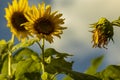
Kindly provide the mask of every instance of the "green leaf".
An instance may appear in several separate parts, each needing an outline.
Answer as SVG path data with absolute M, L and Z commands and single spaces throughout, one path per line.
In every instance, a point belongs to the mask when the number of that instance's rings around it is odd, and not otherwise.
M 37 80 L 41 79 L 40 78 L 40 76 L 41 66 L 39 57 L 37 53 L 28 48 L 23 48 L 21 49 L 15 53 L 13 57 L 14 59 L 14 66 L 13 64 L 14 69 L 13 70 L 15 71 L 14 75 L 15 73 L 15 78 L 19 80 L 34 80 L 32 79 Z
M 34 44 L 34 42 L 38 41 L 39 40 L 35 38 L 33 39 L 27 40 L 16 45 L 15 45 L 12 49 L 13 52 L 18 49 L 20 48 L 24 48 L 30 46 Z
M 1 71 L 2 74 L 7 75 L 8 75 L 8 59 L 7 56 L 3 63 Z
M 104 57 L 104 55 L 102 55 L 92 60 L 91 65 L 85 72 L 87 74 L 94 75 L 97 71 L 98 68 L 102 62 Z
M 0 40 L 0 50 L 1 52 L 2 48 L 7 46 L 7 42 L 4 40 Z
M 26 73 L 24 74 L 27 79 L 30 80 L 41 80 L 41 76 L 40 72 L 33 72 L 29 73 Z
M 109 65 L 107 68 L 102 71 L 95 74 L 95 75 L 103 80 L 120 80 L 120 66 L 118 65 Z
M 34 59 L 32 58 L 36 59 L 37 62 L 39 59 L 39 57 L 37 53 L 32 50 L 28 48 L 23 48 L 19 50 L 14 54 L 13 58 L 14 56 L 14 60 L 18 62 L 19 61 L 24 60 L 28 58 L 31 58 Z
M 7 42 L 4 40 L 0 40 L 0 58 L 2 61 L 3 57 L 7 51 Z
M 97 76 L 89 75 L 87 74 L 74 71 L 64 68 L 62 68 L 62 71 L 66 72 L 66 74 L 70 76 L 72 78 L 74 79 L 72 80 L 100 80 L 102 79 L 95 77 Z
M 2 74 L 0 74 L 0 80 L 8 80 L 6 75 Z
M 53 48 L 49 48 L 45 50 L 45 57 L 53 56 L 54 55 L 58 58 L 67 58 L 69 56 L 73 56 L 67 53 L 61 53 L 57 51 Z
M 28 59 L 24 61 L 19 61 L 16 67 L 16 69 L 15 76 L 17 80 L 21 79 L 22 80 L 24 77 L 24 73 L 27 72 L 28 67 L 31 65 L 32 61 L 31 59 Z
M 28 78 L 26 77 L 27 76 L 27 74 L 38 74 L 39 73 L 40 76 L 40 68 L 42 68 L 40 67 L 40 63 L 39 62 L 36 62 L 30 58 L 29 58 L 23 61 L 20 61 L 17 63 L 17 65 L 16 65 L 16 72 L 15 72 L 15 77 L 16 77 L 16 79 L 18 79 L 18 80 L 23 80 L 24 78 Z M 35 77 L 35 76 L 31 76 L 31 77 Z M 38 76 L 36 75 L 36 76 Z
M 53 58 L 50 63 L 45 65 L 45 70 L 49 73 L 53 74 L 57 73 L 61 73 L 65 71 L 62 71 L 61 67 L 62 69 L 63 67 L 68 69 L 71 70 L 72 70 L 72 65 L 73 63 L 72 62 L 68 62 L 63 59 L 59 58 L 55 59 L 56 58 Z M 59 68 L 58 69 L 58 67 L 59 67 Z
M 71 76 L 66 75 L 62 80 L 73 80 L 73 78 L 69 77 Z
M 112 21 L 112 25 L 120 27 L 120 17 L 116 20 Z
M 45 60 L 46 64 L 45 67 L 45 71 L 51 74 L 60 73 L 66 73 L 60 69 L 63 68 L 63 65 L 65 69 L 66 68 L 70 70 L 72 70 L 72 66 L 73 62 L 69 62 L 64 59 L 65 58 L 68 56 L 72 56 L 66 53 L 61 53 L 52 48 L 49 48 L 45 50 Z M 58 69 L 58 67 L 59 67 L 59 68 Z
M 7 78 L 8 74 L 8 56 L 6 56 L 1 69 L 1 74 L 4 74 Z M 14 66 L 13 68 L 14 63 L 13 62 L 13 58 L 11 58 L 12 63 L 11 61 L 12 64 L 11 65 L 12 71 L 11 70 L 12 73 L 11 74 L 12 80 L 14 79 L 14 72 L 16 71 L 13 70 Z M 1 79 L 0 78 L 0 80 L 1 80 Z
M 49 73 L 45 72 L 41 75 L 42 80 L 48 80 L 48 74 Z

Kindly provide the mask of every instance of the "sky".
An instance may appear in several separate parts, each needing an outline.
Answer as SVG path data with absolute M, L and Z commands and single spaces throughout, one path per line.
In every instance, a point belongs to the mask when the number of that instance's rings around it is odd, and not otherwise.
M 75 55 L 69 58 L 69 60 L 74 60 L 73 69 L 76 71 L 84 72 L 88 67 L 90 65 L 90 61 L 96 57 L 104 54 L 105 56 L 102 65 L 99 70 L 100 70 L 104 69 L 107 65 L 114 64 L 119 65 L 120 63 L 120 41 L 120 37 L 119 32 L 120 34 L 120 28 L 115 26 L 114 27 L 114 34 L 113 39 L 114 37 L 114 44 L 112 41 L 108 44 L 107 48 L 109 49 L 92 48 L 92 42 L 91 44 L 92 38 L 92 33 L 88 32 L 91 30 L 90 25 L 91 24 L 96 22 L 100 19 L 98 18 L 104 17 L 108 19 L 110 21 L 116 20 L 120 15 L 120 9 L 119 11 L 120 5 L 120 0 L 43 0 L 47 3 L 45 4 L 50 4 L 52 8 L 52 11 L 56 11 L 56 10 L 63 14 L 63 18 L 65 18 L 65 22 L 64 26 L 68 28 L 69 29 L 64 30 L 64 32 L 61 36 L 61 39 L 55 38 L 54 39 L 54 43 L 52 44 L 46 43 L 46 48 L 51 47 L 52 47 L 59 51 L 60 52 L 64 52 Z M 1 21 L 0 30 L 0 39 L 4 39 L 8 40 L 11 38 L 11 34 L 9 30 L 6 26 L 6 22 L 7 23 L 4 17 L 5 12 L 4 9 L 7 5 L 8 2 L 11 2 L 11 0 L 0 0 L 0 23 Z M 42 0 L 29 0 L 30 5 L 35 4 L 37 5 Z M 35 50 L 39 51 L 36 45 L 34 45 L 31 47 L 34 51 Z

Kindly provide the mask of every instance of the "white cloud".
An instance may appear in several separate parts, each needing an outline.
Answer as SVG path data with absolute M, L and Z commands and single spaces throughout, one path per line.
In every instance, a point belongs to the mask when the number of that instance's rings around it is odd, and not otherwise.
M 74 52 L 76 52 L 76 55 L 79 52 L 84 55 L 86 55 L 92 52 L 89 52 L 94 50 L 92 49 L 91 48 L 92 44 L 90 43 L 91 41 L 91 33 L 87 31 L 90 30 L 90 26 L 89 24 L 96 22 L 101 17 L 105 17 L 109 20 L 111 21 L 118 18 L 120 15 L 120 9 L 119 11 L 120 5 L 120 0 L 53 0 L 52 3 L 53 10 L 58 10 L 63 13 L 64 17 L 66 18 L 65 23 L 66 21 L 65 26 L 68 26 L 68 30 L 62 35 L 64 35 L 64 39 L 62 39 L 62 41 L 55 42 L 56 45 L 54 46 L 60 46 L 58 47 L 63 49 L 66 48 Z M 107 47 L 110 49 L 106 50 L 102 50 L 105 54 L 106 52 L 106 57 L 109 64 L 114 64 L 120 63 L 120 57 L 119 59 L 120 53 L 120 46 L 117 45 L 118 44 L 120 45 L 120 41 L 118 40 L 118 36 L 120 40 L 120 37 L 116 34 L 120 32 L 120 31 L 116 31 L 116 28 L 115 31 L 115 36 L 114 34 L 115 42 L 117 44 L 112 44 L 112 41 L 111 44 Z M 78 48 L 78 52 L 73 50 L 77 50 Z M 77 44 L 78 45 L 73 45 L 73 44 Z M 62 42 L 63 44 L 60 43 Z M 75 43 L 72 43 L 73 42 Z M 72 46 L 74 47 L 71 47 Z M 70 47 L 72 48 L 69 48 Z

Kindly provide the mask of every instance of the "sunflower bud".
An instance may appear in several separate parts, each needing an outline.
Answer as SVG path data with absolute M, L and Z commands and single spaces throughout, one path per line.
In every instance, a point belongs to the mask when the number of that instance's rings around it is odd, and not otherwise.
M 93 44 L 94 42 L 93 47 L 94 48 L 98 47 L 101 48 L 103 47 L 104 48 L 106 48 L 106 47 L 111 39 L 113 42 L 113 37 L 114 33 L 113 30 L 113 26 L 107 19 L 102 17 L 103 18 L 100 18 L 98 22 L 94 24 L 92 24 L 92 28 L 94 28 L 94 30 L 90 31 L 93 33 L 92 40 Z

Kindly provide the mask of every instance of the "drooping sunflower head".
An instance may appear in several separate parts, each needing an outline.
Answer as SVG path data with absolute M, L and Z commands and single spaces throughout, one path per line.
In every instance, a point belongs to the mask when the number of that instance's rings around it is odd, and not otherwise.
M 22 0 L 16 1 L 18 0 L 13 0 L 12 3 L 13 4 L 9 4 L 8 2 L 8 8 L 5 8 L 5 13 L 6 11 L 5 17 L 7 21 L 7 25 L 10 29 L 13 34 L 20 40 L 25 40 L 23 39 L 27 38 L 29 33 L 28 32 L 23 25 L 21 27 L 21 24 L 27 22 L 28 21 L 24 15 L 27 11 L 28 9 L 29 11 L 28 1 L 26 0 Z
M 49 42 L 51 42 L 49 43 L 53 42 L 53 36 L 56 36 L 60 38 L 60 34 L 64 33 L 63 32 L 62 30 L 66 29 L 66 27 L 63 27 L 60 25 L 64 24 L 64 20 L 65 19 L 61 18 L 62 14 L 57 14 L 57 11 L 51 13 L 51 6 L 49 5 L 45 6 L 45 5 L 44 1 L 42 4 L 38 4 L 38 9 L 37 7 L 33 5 L 30 11 L 25 14 L 26 18 L 27 18 L 28 22 L 27 22 L 22 25 L 25 25 L 25 28 L 31 33 L 34 35 L 35 35 L 40 39 L 44 38 L 45 39 Z
M 113 26 L 107 19 L 102 17 L 103 18 L 100 18 L 98 22 L 94 24 L 92 24 L 92 28 L 93 28 L 95 29 L 91 31 L 93 34 L 92 39 L 94 40 L 92 40 L 94 44 L 93 43 L 93 47 L 97 48 L 96 47 L 102 48 L 100 47 L 106 48 L 106 46 L 107 46 L 109 41 L 112 40 L 113 42 L 113 34 L 114 34 L 113 30 Z

